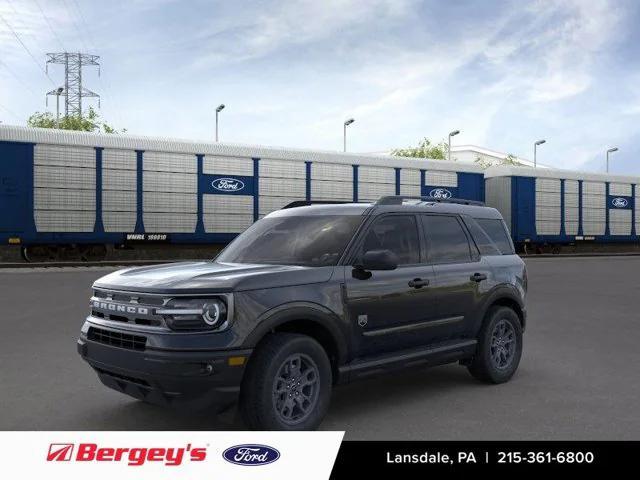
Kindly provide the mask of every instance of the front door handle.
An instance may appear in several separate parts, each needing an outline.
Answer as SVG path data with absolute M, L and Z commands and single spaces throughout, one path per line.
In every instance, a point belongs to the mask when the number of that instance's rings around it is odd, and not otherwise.
M 479 282 L 487 279 L 487 275 L 485 274 L 479 273 L 475 273 L 469 277 L 471 281 Z
M 416 289 L 429 285 L 429 280 L 427 279 L 416 278 L 408 282 L 408 286 L 412 288 L 416 288 Z

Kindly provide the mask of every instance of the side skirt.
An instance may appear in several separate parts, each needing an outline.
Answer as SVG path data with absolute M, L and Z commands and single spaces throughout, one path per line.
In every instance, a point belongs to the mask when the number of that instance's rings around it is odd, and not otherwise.
M 477 339 L 466 339 L 453 341 L 427 347 L 415 348 L 383 355 L 372 356 L 357 359 L 339 368 L 338 383 L 345 383 L 374 375 L 390 372 L 395 370 L 417 366 L 434 366 L 448 363 L 452 363 L 471 356 L 476 352 Z

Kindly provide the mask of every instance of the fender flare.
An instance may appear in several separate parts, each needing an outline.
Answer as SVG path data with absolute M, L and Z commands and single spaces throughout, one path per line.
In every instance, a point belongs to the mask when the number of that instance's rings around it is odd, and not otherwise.
M 291 302 L 282 304 L 267 311 L 258 317 L 256 321 L 257 325 L 246 338 L 242 348 L 253 348 L 271 331 L 288 322 L 298 320 L 304 320 L 312 322 L 318 325 L 329 333 L 336 347 L 338 365 L 345 364 L 349 353 L 348 331 L 340 326 L 344 323 L 336 313 L 319 304 L 308 302 Z
M 506 284 L 502 284 L 493 288 L 488 294 L 480 309 L 480 313 L 476 318 L 474 325 L 474 332 L 478 332 L 490 307 L 495 303 L 505 299 L 512 301 L 519 306 L 523 313 L 526 312 L 524 301 L 518 293 L 514 286 Z M 523 315 L 522 319 L 522 329 L 524 332 L 526 325 L 526 315 Z

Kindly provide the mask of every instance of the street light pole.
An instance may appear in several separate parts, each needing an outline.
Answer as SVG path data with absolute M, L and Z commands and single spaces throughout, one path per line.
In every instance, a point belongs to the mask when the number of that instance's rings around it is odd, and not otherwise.
M 542 140 L 539 140 L 534 143 L 534 168 L 538 167 L 537 166 L 537 146 L 546 143 L 546 140 L 544 139 L 540 139 Z
M 215 141 L 218 142 L 219 136 L 219 113 L 225 108 L 225 104 L 221 104 L 216 108 L 215 113 Z
M 64 87 L 59 87 L 56 91 L 56 128 L 59 129 L 59 98 L 64 89 L 62 88 Z
M 618 147 L 614 147 L 609 149 L 606 152 L 606 171 L 608 174 L 609 170 L 609 154 L 614 152 L 618 151 Z
M 343 151 L 345 152 L 347 151 L 346 134 L 347 126 L 352 125 L 350 124 L 354 123 L 355 119 L 351 118 L 345 121 L 343 125 Z
M 460 132 L 460 130 L 455 130 L 451 132 L 450 132 L 448 136 L 448 161 L 451 161 L 451 138 L 454 136 L 459 134 Z

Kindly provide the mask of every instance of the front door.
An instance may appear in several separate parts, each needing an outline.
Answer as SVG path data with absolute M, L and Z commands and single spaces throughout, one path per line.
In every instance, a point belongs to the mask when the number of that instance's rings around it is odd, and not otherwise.
M 387 249 L 396 254 L 399 260 L 398 268 L 390 271 L 372 271 L 370 278 L 362 279 L 353 277 L 353 266 L 345 266 L 346 301 L 349 316 L 355 336 L 357 356 L 364 356 L 399 350 L 425 344 L 426 324 L 436 318 L 436 299 L 432 287 L 435 280 L 433 267 L 424 264 L 417 219 L 414 215 L 391 214 L 377 218 L 369 227 L 355 257 L 359 259 L 365 251 Z

